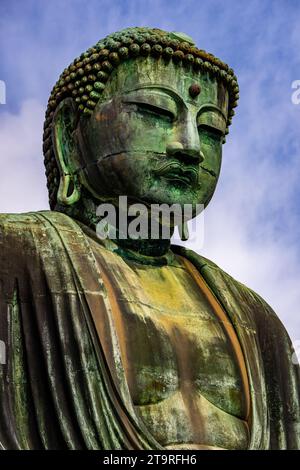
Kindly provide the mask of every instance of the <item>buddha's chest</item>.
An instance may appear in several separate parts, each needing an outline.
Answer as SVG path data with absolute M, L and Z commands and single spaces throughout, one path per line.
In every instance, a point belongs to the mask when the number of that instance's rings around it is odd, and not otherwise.
M 174 315 L 137 303 L 133 306 L 122 310 L 126 343 L 123 352 L 131 394 L 135 405 L 142 406 L 158 403 L 170 397 L 179 390 L 185 400 L 190 400 L 192 395 L 201 395 L 218 408 L 230 414 L 241 418 L 245 418 L 245 403 L 242 379 L 238 362 L 229 337 L 222 325 L 216 318 L 204 319 L 195 312 L 176 312 Z
M 240 368 L 230 340 L 221 323 L 214 318 L 204 320 L 194 312 L 177 312 L 174 316 L 137 303 L 133 306 L 122 310 L 126 342 L 126 346 L 123 350 L 123 356 L 130 392 L 134 403 L 147 426 L 160 443 L 166 446 L 175 446 L 179 443 L 201 443 L 224 448 L 246 448 L 248 436 L 245 422 L 246 412 L 245 393 Z
M 202 289 L 185 269 L 128 269 L 122 265 L 115 265 L 111 273 L 111 282 L 114 288 L 116 330 L 118 335 L 122 359 L 133 403 L 149 429 L 161 444 L 167 446 L 176 443 L 201 443 L 228 448 L 245 448 L 247 444 L 245 386 L 239 358 L 234 343 L 237 339 L 226 315 L 220 317 Z

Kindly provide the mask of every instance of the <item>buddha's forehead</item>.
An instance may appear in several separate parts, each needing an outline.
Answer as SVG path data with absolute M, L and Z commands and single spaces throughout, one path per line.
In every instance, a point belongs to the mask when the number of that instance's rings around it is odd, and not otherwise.
M 148 95 L 152 90 L 159 90 L 163 92 L 169 90 L 174 99 L 182 100 L 186 103 L 194 104 L 195 106 L 200 107 L 205 104 L 211 104 L 218 107 L 227 117 L 228 105 L 228 93 L 223 83 L 218 82 L 215 78 L 211 78 L 208 73 L 197 72 L 171 62 L 167 63 L 163 61 L 149 57 L 147 58 L 139 58 L 123 63 L 117 67 L 107 83 L 104 91 L 102 101 L 106 101 L 115 96 L 121 96 L 137 89 L 146 89 Z M 190 90 L 192 85 L 200 85 L 200 93 L 196 96 L 191 96 Z

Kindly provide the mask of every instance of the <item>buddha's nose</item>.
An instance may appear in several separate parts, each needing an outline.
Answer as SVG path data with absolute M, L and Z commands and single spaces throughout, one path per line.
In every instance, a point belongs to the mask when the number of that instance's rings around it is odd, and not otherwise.
M 187 163 L 200 164 L 204 159 L 204 157 L 200 147 L 200 142 L 198 130 L 197 125 L 190 121 L 182 125 L 177 130 L 175 138 L 170 142 L 168 144 L 166 149 L 167 155 Z
M 190 163 L 199 164 L 204 160 L 204 156 L 201 150 L 190 147 L 188 147 L 184 146 L 181 142 L 175 141 L 168 144 L 167 147 L 166 151 L 168 156 L 171 156 L 183 162 Z

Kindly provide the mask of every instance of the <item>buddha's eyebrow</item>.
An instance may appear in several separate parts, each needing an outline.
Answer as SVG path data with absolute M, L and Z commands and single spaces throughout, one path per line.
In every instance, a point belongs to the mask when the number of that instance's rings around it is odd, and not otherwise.
M 176 106 L 179 103 L 186 107 L 186 103 L 185 103 L 183 98 L 174 90 L 170 87 L 156 85 L 150 84 L 148 85 L 142 85 L 138 87 L 124 91 L 124 95 L 125 97 L 129 95 L 140 91 L 145 92 L 145 96 L 151 97 L 151 95 L 162 96 L 165 98 L 172 100 L 172 104 Z M 216 105 L 212 103 L 205 103 L 200 106 L 197 115 L 201 114 L 202 112 L 213 111 L 217 112 L 222 115 L 226 122 L 227 118 L 223 110 Z
M 223 110 L 216 105 L 212 103 L 205 103 L 201 105 L 198 111 L 198 115 L 204 112 L 215 111 L 222 115 L 226 122 L 227 119 L 225 114 Z
M 126 90 L 124 94 L 125 96 L 130 94 L 133 93 L 141 91 L 144 92 L 149 95 L 154 93 L 154 94 L 158 96 L 162 96 L 162 95 L 167 98 L 169 98 L 176 102 L 177 101 L 183 102 L 182 98 L 173 90 L 170 88 L 160 86 L 156 86 L 152 84 L 150 85 L 143 85 L 133 89 Z

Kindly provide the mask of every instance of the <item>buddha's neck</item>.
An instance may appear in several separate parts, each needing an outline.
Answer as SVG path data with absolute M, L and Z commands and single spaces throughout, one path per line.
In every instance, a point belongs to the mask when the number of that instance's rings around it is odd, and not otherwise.
M 160 257 L 165 255 L 169 251 L 170 245 L 170 239 L 160 239 L 156 240 L 148 239 L 134 239 L 129 238 L 125 239 L 115 239 L 114 242 L 118 245 L 121 250 L 130 251 L 135 253 L 138 255 L 156 257 Z
M 168 235 L 171 234 L 167 238 L 160 233 L 156 234 L 156 238 L 152 238 L 151 229 L 147 230 L 146 235 L 144 232 L 143 237 L 132 236 L 130 232 L 130 218 L 127 219 L 129 223 L 125 228 L 125 235 L 124 232 L 124 226 L 122 232 L 119 227 L 111 226 L 109 232 L 114 234 L 112 241 L 113 241 L 118 248 L 117 250 L 120 255 L 126 258 L 130 258 L 137 261 L 144 263 L 157 261 L 158 264 L 165 264 L 165 260 L 163 259 L 170 249 L 170 238 L 173 232 L 170 228 Z M 151 228 L 151 224 L 149 220 L 147 226 Z M 110 239 L 109 235 L 107 239 Z
M 150 235 L 151 225 L 152 224 L 148 223 L 149 230 L 143 238 L 132 237 L 127 232 L 125 237 L 120 235 L 121 232 L 118 226 L 116 227 L 110 226 L 110 233 L 115 233 L 112 241 L 117 248 L 116 249 L 121 256 L 137 260 L 143 263 L 147 263 L 152 258 L 154 262 L 156 258 L 159 265 L 160 262 L 170 250 L 170 238 L 174 230 L 170 229 L 170 237 L 163 236 L 159 233 L 157 234 L 158 238 L 155 239 Z M 94 234 L 98 233 L 99 222 L 101 222 L 101 218 L 95 214 L 99 203 L 93 199 L 84 197 L 75 207 L 65 207 L 57 206 L 56 210 L 63 212 L 71 217 L 76 219 L 82 223 L 95 233 Z M 116 216 L 117 226 L 120 219 L 118 216 L 118 209 L 116 209 L 117 217 Z M 128 218 L 128 222 L 130 223 L 130 218 Z

